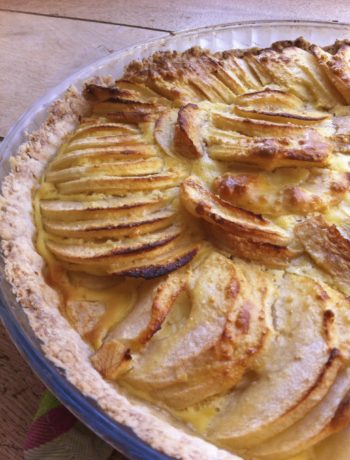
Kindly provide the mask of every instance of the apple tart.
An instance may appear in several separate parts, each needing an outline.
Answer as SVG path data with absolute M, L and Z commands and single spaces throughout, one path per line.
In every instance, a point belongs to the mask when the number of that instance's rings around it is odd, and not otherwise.
M 350 451 L 346 428 L 350 423 L 350 124 L 350 44 L 345 41 L 323 48 L 300 39 L 275 43 L 268 49 L 231 50 L 215 53 L 196 48 L 183 52 L 160 52 L 143 61 L 130 63 L 121 79 L 96 78 L 86 83 L 82 94 L 71 87 L 64 99 L 55 103 L 45 124 L 22 146 L 2 187 L 0 229 L 6 276 L 27 313 L 48 357 L 65 370 L 68 377 L 82 392 L 94 398 L 110 416 L 132 428 L 144 440 L 172 457 L 190 459 L 300 460 L 327 459 L 335 438 Z

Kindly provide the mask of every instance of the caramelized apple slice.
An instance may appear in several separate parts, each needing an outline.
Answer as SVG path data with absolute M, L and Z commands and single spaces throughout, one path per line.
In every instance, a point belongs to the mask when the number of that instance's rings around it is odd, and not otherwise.
M 207 190 L 195 176 L 191 176 L 181 183 L 180 192 L 181 200 L 187 210 L 193 215 L 219 227 L 228 232 L 243 237 L 247 237 L 254 241 L 285 245 L 289 242 L 288 234 L 279 227 L 271 222 L 258 215 L 233 206 Z
M 195 256 L 198 252 L 200 247 L 200 243 L 187 241 L 184 238 L 184 241 L 179 243 L 174 249 L 163 255 L 153 258 L 150 262 L 149 258 L 131 263 L 127 266 L 117 267 L 111 267 L 110 273 L 120 275 L 147 279 L 151 279 L 168 274 L 176 270 L 189 263 Z
M 274 330 L 272 341 L 259 358 L 254 369 L 256 374 L 252 378 L 252 383 L 241 390 L 233 392 L 226 407 L 212 422 L 207 434 L 211 439 L 231 449 L 240 449 L 252 447 L 288 428 L 301 419 L 321 401 L 334 383 L 342 363 L 339 350 L 334 346 L 336 343 L 332 320 L 326 312 L 328 310 L 336 311 L 335 305 L 328 293 L 320 284 L 306 277 L 286 274 L 279 287 L 279 291 L 271 312 Z
M 307 169 L 282 168 L 270 173 L 263 172 L 242 174 L 236 173 L 227 173 L 217 178 L 214 187 L 220 197 L 236 206 L 241 207 L 250 211 L 273 215 L 300 214 L 324 210 L 339 203 L 343 198 L 350 186 L 350 175 L 346 173 L 341 173 L 326 169 L 311 168 Z

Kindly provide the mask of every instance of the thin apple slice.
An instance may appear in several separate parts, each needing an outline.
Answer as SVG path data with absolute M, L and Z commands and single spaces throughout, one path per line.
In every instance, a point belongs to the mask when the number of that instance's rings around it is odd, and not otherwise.
M 350 74 L 350 67 L 349 63 L 350 55 L 350 46 L 346 43 L 342 43 L 335 52 L 329 52 L 316 45 L 311 46 L 310 50 L 320 66 L 343 97 L 347 104 L 350 104 L 350 84 L 349 80 Z
M 102 118 L 101 120 L 97 119 L 93 119 L 96 121 L 86 121 L 82 122 L 74 133 L 69 137 L 70 141 L 76 140 L 83 137 L 102 137 L 106 136 L 127 135 L 135 135 L 140 134 L 140 130 L 132 126 L 119 123 L 114 123 L 107 120 L 106 121 Z
M 331 275 L 334 285 L 343 292 L 350 296 L 350 239 L 347 234 L 347 230 L 334 225 L 330 225 L 324 220 L 322 216 L 318 216 L 308 218 L 298 225 L 295 230 L 296 234 L 302 243 L 305 249 L 317 265 Z
M 178 114 L 178 110 L 167 110 L 160 115 L 155 124 L 154 131 L 154 136 L 156 141 L 163 151 L 170 156 L 175 156 L 174 147 L 174 135 L 175 125 L 177 121 Z
M 86 162 L 91 163 L 98 163 L 102 161 L 136 160 L 149 158 L 157 155 L 157 153 L 153 146 L 143 143 L 139 144 L 112 146 L 100 148 L 88 148 L 80 150 L 76 150 L 57 156 L 50 164 L 50 171 L 57 170 L 76 165 L 76 166 L 85 164 Z
M 114 241 L 110 240 L 103 242 L 81 242 L 76 240 L 70 241 L 47 240 L 47 247 L 58 259 L 69 262 L 84 264 L 109 264 L 119 257 L 124 260 L 126 255 L 133 257 L 149 254 L 151 258 L 154 250 L 165 245 L 180 236 L 182 229 L 178 226 L 172 226 L 167 229 L 138 237 Z
M 56 235 L 64 237 L 81 238 L 89 239 L 96 238 L 118 238 L 124 236 L 132 237 L 153 231 L 159 230 L 168 226 L 175 220 L 176 216 L 174 209 L 166 208 L 144 216 L 127 216 L 122 218 L 89 220 L 66 222 L 44 220 L 44 226 L 47 232 Z
M 293 94 L 286 91 L 269 88 L 265 88 L 264 90 L 246 93 L 239 96 L 235 100 L 235 104 L 242 106 L 251 106 L 257 108 L 264 108 L 268 107 L 276 110 L 287 109 L 301 110 L 304 106 L 304 102 L 299 98 Z
M 163 172 L 157 174 L 142 176 L 120 176 L 110 177 L 112 176 L 86 177 L 56 185 L 58 189 L 64 195 L 89 192 L 119 194 L 124 195 L 129 192 L 136 191 L 149 191 L 159 189 L 165 189 L 176 186 L 186 174 L 185 170 L 180 168 L 176 169 L 169 169 Z
M 330 141 L 319 134 L 316 130 L 300 128 L 300 137 L 295 135 L 288 137 L 253 137 L 237 135 L 227 137 L 227 132 L 216 130 L 212 141 L 208 147 L 208 153 L 211 159 L 233 163 L 253 165 L 266 170 L 272 170 L 283 167 L 325 167 L 329 162 L 332 151 L 332 145 Z
M 188 158 L 195 159 L 202 157 L 204 154 L 204 147 L 200 129 L 201 120 L 203 115 L 198 106 L 194 104 L 188 104 L 180 108 L 175 128 L 174 139 L 174 146 L 177 152 Z
M 41 200 L 40 205 L 41 214 L 46 219 L 66 221 L 97 219 L 102 219 L 108 217 L 137 216 L 152 212 L 159 210 L 175 199 L 178 193 L 178 188 L 174 188 L 161 191 L 156 190 L 146 193 L 135 193 L 120 197 L 109 196 L 102 199 L 99 195 L 95 198 L 92 196 L 81 201 L 61 200 Z
M 297 168 L 282 168 L 270 173 L 266 172 L 239 174 L 241 173 L 226 173 L 215 180 L 214 187 L 220 197 L 236 206 L 255 212 L 272 215 L 301 214 L 325 210 L 331 206 L 337 205 L 344 197 L 350 186 L 350 175 L 326 169 L 313 168 L 307 169 Z
M 273 305 L 272 314 L 274 329 L 273 339 L 254 368 L 256 375 L 247 387 L 232 393 L 225 408 L 212 422 L 207 434 L 211 439 L 231 449 L 243 449 L 252 447 L 288 428 L 301 419 L 323 399 L 333 384 L 342 365 L 340 351 L 334 346 L 337 342 L 333 326 L 333 320 L 325 311 L 335 309 L 334 302 L 322 285 L 306 277 L 286 274 L 279 288 L 279 293 Z
M 205 188 L 198 178 L 194 176 L 191 176 L 182 182 L 180 189 L 180 195 L 182 202 L 187 210 L 193 215 L 221 228 L 225 231 L 235 234 L 242 237 L 247 237 L 255 241 L 275 244 L 286 245 L 289 240 L 288 234 L 281 228 L 259 215 L 244 210 L 234 206 L 215 195 Z
M 246 114 L 239 116 L 214 111 L 212 115 L 212 121 L 215 127 L 225 130 L 232 130 L 250 137 L 289 137 L 294 136 L 301 137 L 307 134 L 310 135 L 316 131 L 312 128 L 308 128 L 301 125 L 290 123 L 279 123 L 264 119 L 260 119 L 246 118 Z M 245 108 L 241 108 L 241 111 L 244 112 Z
M 320 124 L 320 123 L 331 118 L 330 114 L 324 112 L 314 111 L 299 111 L 290 109 L 285 111 L 281 108 L 273 110 L 268 107 L 264 107 L 256 108 L 248 106 L 247 107 L 236 105 L 233 110 L 235 114 L 241 117 L 259 120 L 263 120 L 267 122 L 280 123 L 291 123 L 296 125 L 307 126 Z
M 147 279 L 151 279 L 168 274 L 186 265 L 193 259 L 200 249 L 200 243 L 187 241 L 184 238 L 184 241 L 179 243 L 175 248 L 168 253 L 154 258 L 150 262 L 149 258 L 131 263 L 129 266 L 115 267 L 111 266 L 109 273 L 122 276 L 127 276 Z
M 205 227 L 208 235 L 214 245 L 228 253 L 247 260 L 260 263 L 269 267 L 278 268 L 284 268 L 288 266 L 291 260 L 299 256 L 302 252 L 301 250 L 293 249 L 287 246 L 280 246 L 275 244 L 267 243 L 257 242 L 246 237 L 241 237 L 234 234 L 233 233 L 223 232 L 220 227 L 207 223 Z
M 72 151 L 81 150 L 87 148 L 96 148 L 115 147 L 119 145 L 126 145 L 131 146 L 137 144 L 143 143 L 144 140 L 142 135 L 138 134 L 125 134 L 121 135 L 94 136 L 88 136 L 80 137 L 69 142 L 65 148 L 65 154 Z
M 124 378 L 132 384 L 147 390 L 171 406 L 182 409 L 231 388 L 239 381 L 251 362 L 261 351 L 265 345 L 267 330 L 264 311 L 268 309 L 273 298 L 274 288 L 266 280 L 274 281 L 278 273 L 267 274 L 261 268 L 249 266 L 243 263 L 233 264 L 230 260 L 216 252 L 212 252 L 199 267 L 187 275 L 187 280 L 182 278 L 176 286 L 188 291 L 192 304 L 190 313 L 186 322 L 175 334 L 170 334 L 166 337 L 154 335 L 151 344 L 135 364 L 133 370 Z M 180 291 L 175 290 L 174 302 Z
M 269 77 L 270 81 L 275 83 L 293 93 L 304 101 L 312 102 L 317 106 L 321 108 L 330 108 L 344 101 L 339 92 L 334 88 L 324 71 L 319 65 L 316 58 L 309 52 L 302 48 L 308 45 L 305 43 L 289 44 L 282 44 L 273 48 L 265 49 L 258 53 L 251 55 L 251 60 L 255 61 L 262 72 Z
M 153 158 L 130 161 L 116 161 L 93 164 L 86 163 L 86 165 L 69 167 L 58 171 L 52 171 L 48 170 L 45 176 L 46 182 L 61 183 L 76 180 L 85 176 L 91 177 L 98 176 L 136 176 L 159 173 L 163 168 L 164 164 L 162 158 L 153 157 Z
M 350 374 L 348 369 L 339 374 L 335 382 L 323 400 L 316 406 L 301 420 L 286 430 L 274 437 L 264 442 L 248 453 L 253 457 L 260 460 L 282 460 L 286 458 L 292 457 L 314 445 L 327 437 L 331 434 L 345 428 L 350 421 Z

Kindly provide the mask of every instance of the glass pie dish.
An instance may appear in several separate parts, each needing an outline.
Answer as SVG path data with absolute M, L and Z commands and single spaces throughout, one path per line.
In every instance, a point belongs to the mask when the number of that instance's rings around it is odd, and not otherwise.
M 321 45 L 329 44 L 338 39 L 350 39 L 350 26 L 343 24 L 300 22 L 285 22 L 263 22 L 244 24 L 231 24 L 181 33 L 117 52 L 84 68 L 70 77 L 52 90 L 29 109 L 14 126 L 2 144 L 0 150 L 2 160 L 0 174 L 2 179 L 8 172 L 8 161 L 25 139 L 25 133 L 37 129 L 46 117 L 47 110 L 51 103 L 62 96 L 65 90 L 72 84 L 81 90 L 84 80 L 96 75 L 110 75 L 114 78 L 120 77 L 125 66 L 132 60 L 144 58 L 159 50 L 171 49 L 181 51 L 196 45 L 215 51 L 219 51 L 232 48 L 265 47 L 276 40 L 294 39 L 302 35 L 308 40 Z M 1 273 L 1 316 L 11 336 L 19 349 L 42 380 L 69 409 L 88 426 L 109 443 L 132 459 L 154 459 L 167 457 L 155 451 L 134 435 L 131 430 L 113 421 L 90 399 L 84 396 L 67 381 L 63 372 L 46 358 L 41 350 L 39 341 L 34 335 L 26 318 L 25 312 L 12 295 L 11 290 Z

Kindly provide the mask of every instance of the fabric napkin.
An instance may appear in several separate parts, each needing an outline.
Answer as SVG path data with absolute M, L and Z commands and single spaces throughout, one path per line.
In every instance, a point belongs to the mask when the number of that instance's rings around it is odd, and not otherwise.
M 51 393 L 47 391 L 40 402 L 38 409 L 27 435 L 24 446 L 24 460 L 110 460 L 114 459 L 127 460 L 124 456 L 116 452 L 107 444 L 75 418 Z

